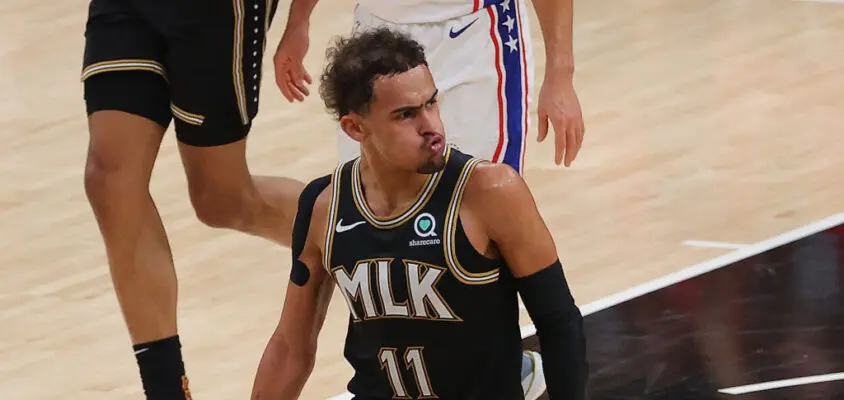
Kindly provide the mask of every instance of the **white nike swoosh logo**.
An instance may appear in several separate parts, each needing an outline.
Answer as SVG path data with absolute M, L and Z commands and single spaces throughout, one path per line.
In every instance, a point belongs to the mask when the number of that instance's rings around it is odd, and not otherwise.
M 366 223 L 366 221 L 361 221 L 348 225 L 342 225 L 343 220 L 341 219 L 337 222 L 336 228 L 336 232 L 339 233 L 345 232 L 350 230 L 354 228 L 359 225 Z
M 141 353 L 145 352 L 149 350 L 149 348 L 142 348 L 134 352 L 135 355 L 137 355 Z

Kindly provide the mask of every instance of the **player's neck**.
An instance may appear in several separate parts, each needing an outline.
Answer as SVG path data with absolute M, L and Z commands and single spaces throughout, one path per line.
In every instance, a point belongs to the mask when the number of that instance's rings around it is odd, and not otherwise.
M 379 163 L 361 159 L 360 165 L 361 183 L 365 196 L 365 200 L 373 212 L 380 217 L 385 217 L 402 211 L 417 200 L 418 196 L 430 175 L 420 174 L 415 172 L 398 170 Z

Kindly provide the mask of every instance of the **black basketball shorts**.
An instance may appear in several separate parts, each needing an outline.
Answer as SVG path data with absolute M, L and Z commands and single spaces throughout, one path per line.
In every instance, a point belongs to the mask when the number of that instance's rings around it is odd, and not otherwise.
M 266 45 L 266 37 L 278 0 L 91 0 L 85 34 L 86 39 L 82 75 L 88 114 L 101 110 L 121 110 L 153 120 L 166 128 L 173 116 L 177 138 L 183 143 L 196 146 L 215 146 L 237 141 L 248 135 L 252 119 L 257 115 L 262 59 Z

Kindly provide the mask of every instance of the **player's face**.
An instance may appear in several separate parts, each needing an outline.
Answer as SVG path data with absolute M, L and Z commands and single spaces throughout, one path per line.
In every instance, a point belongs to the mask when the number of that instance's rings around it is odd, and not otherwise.
M 437 101 L 437 91 L 431 74 L 426 66 L 422 65 L 403 73 L 377 79 L 373 85 L 373 99 L 368 113 L 363 119 L 362 124 L 367 132 L 368 136 L 362 143 L 378 153 L 380 158 L 399 168 L 418 171 L 418 173 L 429 174 L 439 171 L 444 167 L 444 157 L 446 141 Z

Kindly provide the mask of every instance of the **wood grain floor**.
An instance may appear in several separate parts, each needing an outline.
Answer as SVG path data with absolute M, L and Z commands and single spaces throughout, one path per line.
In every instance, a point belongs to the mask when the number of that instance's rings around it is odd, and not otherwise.
M 576 81 L 587 123 L 587 139 L 578 161 L 569 169 L 554 166 L 550 144 L 529 143 L 526 175 L 548 224 L 552 229 L 578 302 L 583 304 L 729 251 L 683 246 L 689 239 L 752 243 L 844 210 L 844 5 L 780 0 L 598 0 L 576 2 Z M 5 0 L 0 4 L 0 353 L 0 397 L 4 399 L 141 399 L 135 363 L 109 279 L 102 244 L 81 184 L 88 135 L 79 79 L 87 1 Z M 204 227 L 194 217 L 173 135 L 168 133 L 151 184 L 170 236 L 180 281 L 180 326 L 186 362 L 196 399 L 247 399 L 259 356 L 277 319 L 289 269 L 289 252 L 260 239 Z M 295 106 L 285 103 L 271 80 L 265 80 L 260 114 L 250 140 L 249 159 L 254 172 L 308 178 L 327 172 L 334 164 L 334 125 L 315 96 Z M 302 398 L 321 399 L 344 391 L 350 372 L 341 355 L 347 312 L 343 302 L 335 298 L 322 335 L 317 364 Z M 318 74 L 329 37 L 350 30 L 352 1 L 323 0 L 313 16 L 311 50 L 306 62 L 312 74 Z M 537 23 L 533 18 L 539 84 L 542 80 L 543 50 Z M 286 16 L 282 11 L 273 28 L 270 44 L 276 43 Z

